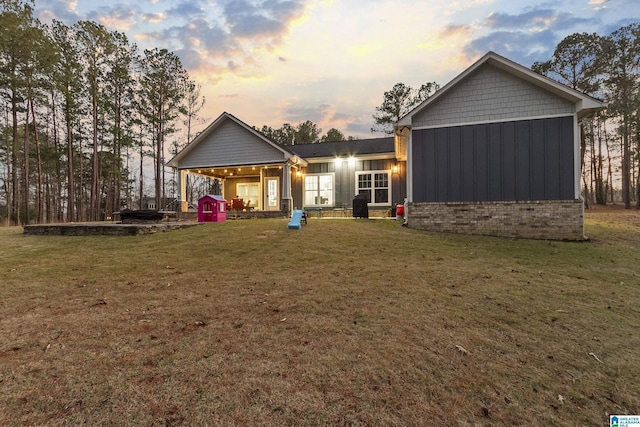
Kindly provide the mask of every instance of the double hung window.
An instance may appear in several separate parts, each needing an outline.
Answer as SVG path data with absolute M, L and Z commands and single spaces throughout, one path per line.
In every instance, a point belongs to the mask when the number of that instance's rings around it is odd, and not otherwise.
M 367 197 L 368 203 L 372 205 L 389 205 L 391 202 L 390 171 L 367 171 L 365 172 L 356 172 L 356 190 L 357 194 L 365 194 Z

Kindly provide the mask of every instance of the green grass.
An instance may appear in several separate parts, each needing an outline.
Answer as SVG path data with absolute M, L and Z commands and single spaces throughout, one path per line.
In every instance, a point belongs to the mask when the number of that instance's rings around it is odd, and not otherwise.
M 640 223 L 638 213 L 587 213 L 587 242 L 554 242 L 429 233 L 402 228 L 392 220 L 313 220 L 301 230 L 287 230 L 285 220 L 234 221 L 139 237 L 67 237 L 22 235 L 22 228 L 0 228 L 0 425 L 608 425 L 608 414 L 640 414 L 640 364 L 638 359 L 640 312 Z

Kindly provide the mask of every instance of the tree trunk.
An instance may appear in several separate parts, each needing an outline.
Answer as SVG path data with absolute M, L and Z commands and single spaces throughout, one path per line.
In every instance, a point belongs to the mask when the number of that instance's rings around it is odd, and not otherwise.
M 53 215 L 50 220 L 54 219 L 60 222 L 64 221 L 63 212 L 63 177 L 62 166 L 60 158 L 62 151 L 60 148 L 58 136 L 55 96 L 53 89 L 51 95 L 53 136 L 54 151 L 56 154 L 56 168 L 55 175 L 57 179 L 56 190 L 57 202 L 52 203 L 53 209 Z
M 90 201 L 89 205 L 88 219 L 94 221 L 98 219 L 99 181 L 99 170 L 98 147 L 98 116 L 97 93 L 97 86 L 96 82 L 92 82 L 92 139 L 93 147 L 91 183 Z
M 28 100 L 27 101 L 27 106 L 25 114 L 24 137 L 23 160 L 24 158 L 23 173 L 23 191 L 24 215 L 25 215 L 24 224 L 29 225 L 30 223 L 29 201 L 30 195 L 30 149 L 29 126 L 29 117 L 30 119 Z
M 18 166 L 18 122 L 16 92 L 12 91 L 11 99 L 12 111 L 12 141 L 11 160 L 13 173 L 12 176 L 12 200 L 11 209 L 13 213 L 13 225 L 20 225 L 20 198 L 18 178 L 19 171 Z
M 66 114 L 67 140 L 67 199 L 68 221 L 72 222 L 76 221 L 75 186 L 74 171 L 73 134 L 70 114 L 68 111 Z
M 33 119 L 34 140 L 36 148 L 37 172 L 37 180 L 36 197 L 37 221 L 39 223 L 44 223 L 43 194 L 43 175 L 41 151 L 36 117 L 33 103 L 31 86 L 29 86 L 29 97 L 28 102 L 30 106 Z

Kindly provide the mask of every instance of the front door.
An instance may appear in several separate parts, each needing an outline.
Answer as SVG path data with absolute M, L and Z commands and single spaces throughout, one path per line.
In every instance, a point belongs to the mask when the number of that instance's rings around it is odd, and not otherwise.
M 279 202 L 280 204 L 279 187 L 279 177 L 268 177 L 265 181 L 266 190 L 265 193 L 265 210 L 273 211 L 280 209 Z

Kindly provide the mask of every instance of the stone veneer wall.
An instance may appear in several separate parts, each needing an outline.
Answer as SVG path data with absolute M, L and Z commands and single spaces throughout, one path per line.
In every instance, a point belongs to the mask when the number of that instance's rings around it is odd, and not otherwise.
M 408 226 L 411 228 L 442 232 L 449 232 L 465 234 L 477 234 L 537 239 L 568 240 L 584 240 L 584 210 L 582 200 L 564 200 L 560 201 L 480 202 L 476 203 L 458 202 L 434 203 L 410 203 L 408 210 Z

